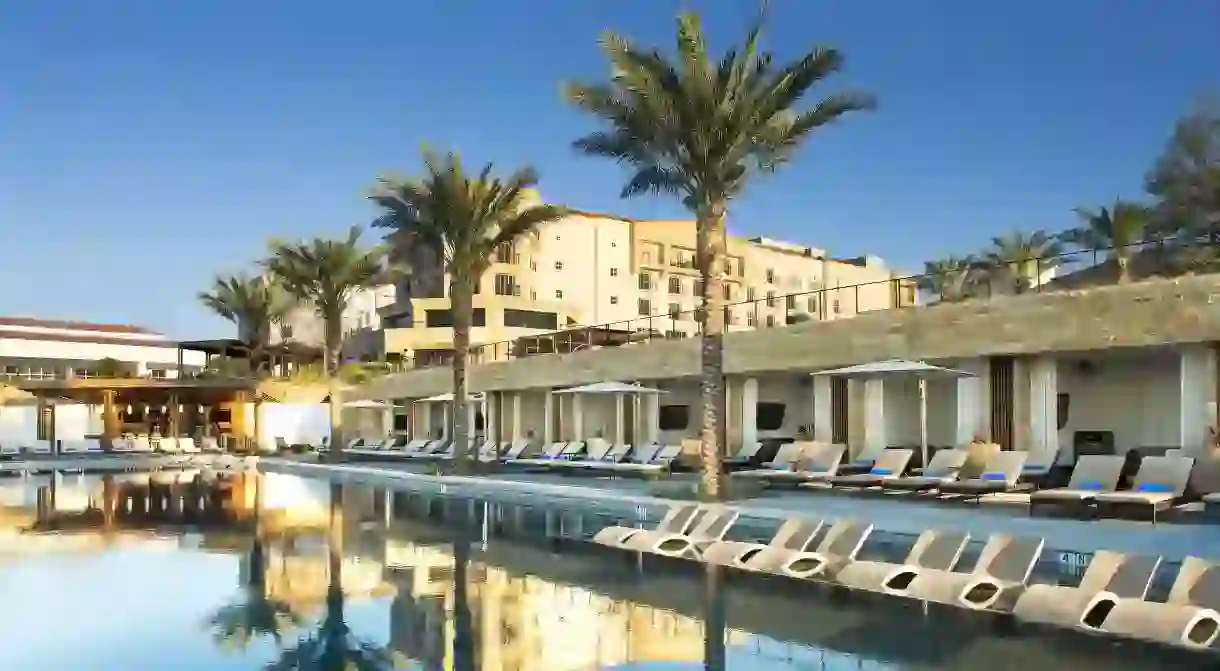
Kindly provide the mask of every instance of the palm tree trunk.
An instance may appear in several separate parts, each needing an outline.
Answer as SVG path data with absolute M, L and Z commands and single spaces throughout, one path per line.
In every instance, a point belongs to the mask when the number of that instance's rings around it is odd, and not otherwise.
M 697 250 L 702 287 L 702 309 L 699 314 L 702 335 L 701 342 L 701 409 L 699 494 L 701 499 L 712 501 L 723 499 L 722 447 L 725 437 L 723 339 L 725 329 L 723 291 L 723 271 L 726 251 L 725 224 L 725 204 L 717 201 L 699 212 L 697 226 Z
M 1125 249 L 1117 250 L 1114 257 L 1117 270 L 1117 275 L 1116 279 L 1118 283 L 1126 283 L 1130 281 L 1129 257 Z
M 453 341 L 454 347 L 452 368 L 453 380 L 453 408 L 451 414 L 452 420 L 455 462 L 459 473 L 468 473 L 472 470 L 473 456 L 470 452 L 469 428 L 467 424 L 467 375 L 470 332 L 472 317 L 472 294 L 469 282 L 455 278 L 451 295 L 451 303 L 454 334 Z
M 330 431 L 330 442 L 327 454 L 330 461 L 337 462 L 342 461 L 342 450 L 345 443 L 342 434 L 343 425 L 342 404 L 337 377 L 341 357 L 342 337 L 341 314 L 326 314 L 324 318 L 325 345 L 323 362 L 329 399 Z

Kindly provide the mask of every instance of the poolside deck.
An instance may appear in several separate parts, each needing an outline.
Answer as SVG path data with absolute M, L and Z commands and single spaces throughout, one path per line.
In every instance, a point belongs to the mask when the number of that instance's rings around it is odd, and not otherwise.
M 1045 538 L 1049 552 L 1089 554 L 1105 549 L 1138 554 L 1157 554 L 1174 563 L 1189 555 L 1215 557 L 1220 550 L 1220 524 L 1197 523 L 1154 524 L 1122 520 L 1089 521 L 1028 516 L 1025 506 L 906 500 L 896 497 L 864 496 L 802 490 L 770 492 L 761 497 L 733 502 L 746 518 L 773 521 L 795 516 L 829 519 L 856 518 L 871 521 L 880 535 L 912 536 L 932 527 L 967 531 L 977 538 L 999 532 Z M 650 494 L 642 482 L 529 474 L 501 474 L 490 476 L 437 476 L 419 472 L 414 464 L 321 464 L 278 458 L 263 458 L 258 466 L 261 471 L 338 479 L 344 482 L 416 491 L 427 494 L 484 497 L 505 502 L 538 504 L 541 498 L 559 507 L 578 505 L 630 517 L 659 518 L 657 512 L 673 501 Z
M 134 471 L 149 471 L 167 467 L 191 466 L 196 467 L 252 468 L 258 461 L 254 458 L 236 458 L 231 455 L 209 454 L 177 455 L 165 455 L 159 454 L 135 455 L 108 454 L 79 457 L 57 457 L 0 461 L 0 475 L 19 475 L 27 473 L 48 472 L 52 470 L 97 473 L 118 473 Z

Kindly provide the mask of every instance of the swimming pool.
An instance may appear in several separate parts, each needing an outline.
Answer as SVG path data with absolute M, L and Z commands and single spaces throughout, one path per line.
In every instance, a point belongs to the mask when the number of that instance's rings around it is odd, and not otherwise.
M 643 562 L 598 548 L 584 541 L 609 519 L 591 510 L 558 511 L 543 505 L 499 505 L 476 499 L 428 495 L 281 475 L 166 472 L 112 476 L 51 475 L 0 481 L 0 668 L 97 671 L 115 669 L 345 669 L 437 669 L 518 671 L 717 669 L 1049 669 L 1141 671 L 1165 668 L 1214 668 L 1215 660 L 1074 636 L 1010 630 L 959 613 L 921 610 L 875 599 L 841 598 L 817 588 L 711 570 L 696 564 Z

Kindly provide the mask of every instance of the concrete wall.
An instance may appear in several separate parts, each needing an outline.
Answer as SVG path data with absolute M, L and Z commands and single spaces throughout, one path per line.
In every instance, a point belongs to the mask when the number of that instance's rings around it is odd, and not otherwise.
M 1220 340 L 1220 276 L 1208 275 L 1060 292 L 872 312 L 847 320 L 805 323 L 790 327 L 729 334 L 726 338 L 726 370 L 730 373 L 753 373 L 782 370 L 814 370 L 893 357 L 936 360 L 984 355 L 1090 350 Z M 647 343 L 562 355 L 547 355 L 471 367 L 470 380 L 473 390 L 497 390 L 574 385 L 606 380 L 650 380 L 689 377 L 698 374 L 698 340 Z M 356 394 L 375 398 L 420 397 L 449 391 L 451 379 L 448 368 L 413 371 L 383 378 L 362 388 Z

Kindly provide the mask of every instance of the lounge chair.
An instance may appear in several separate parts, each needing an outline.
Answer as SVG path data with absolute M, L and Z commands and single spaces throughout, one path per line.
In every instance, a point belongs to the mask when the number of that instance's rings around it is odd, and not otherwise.
M 553 442 L 539 456 L 531 458 L 516 459 L 506 462 L 515 466 L 546 467 L 556 460 L 564 459 L 566 455 L 570 454 L 581 448 L 581 443 L 575 442 Z
M 1092 608 L 1099 600 L 1130 599 L 1144 600 L 1161 561 L 1159 556 L 1129 556 L 1118 552 L 1098 551 L 1092 557 L 1079 585 L 1075 587 L 1046 584 L 1032 584 L 1019 596 L 1013 609 L 1013 614 L 1021 620 L 1070 628 L 1079 627 L 1091 628 L 1083 619 L 1090 611 L 1101 614 Z
M 883 445 L 868 446 L 847 463 L 842 465 L 839 469 L 839 474 L 844 475 L 864 474 L 871 470 L 874 466 L 877 459 L 881 457 L 885 452 L 887 448 Z
M 893 577 L 902 572 L 909 574 L 923 570 L 950 571 L 957 564 L 970 538 L 969 533 L 934 529 L 927 529 L 921 533 L 901 564 L 878 561 L 854 561 L 842 568 L 836 576 L 837 583 L 849 588 L 888 594 L 887 586 Z
M 53 454 L 53 450 L 50 440 L 31 440 L 26 446 L 26 451 L 35 456 L 41 457 L 50 456 Z
M 1166 602 L 1162 603 L 1133 598 L 1099 599 L 1082 618 L 1084 627 L 1114 635 L 1195 649 L 1215 648 L 1220 641 L 1220 564 L 1196 557 L 1188 557 L 1183 561 Z
M 1026 462 L 1022 467 L 1020 477 L 1022 481 L 1038 482 L 1049 476 L 1058 459 L 1059 449 L 1049 450 L 1042 449 L 1028 454 Z
M 224 453 L 225 449 L 220 446 L 218 439 L 214 436 L 202 436 L 200 445 L 202 452 L 213 453 Z
M 185 454 L 199 454 L 203 451 L 195 444 L 194 438 L 187 436 L 178 438 L 179 449 Z
M 1149 507 L 1154 523 L 1159 512 L 1172 508 L 1184 494 L 1187 487 L 1194 462 L 1194 458 L 1175 456 L 1149 456 L 1142 459 L 1131 490 L 1103 493 L 1093 497 L 1100 510 L 1110 510 L 1122 506 Z
M 1214 493 L 1210 493 L 1202 496 L 1202 500 L 1206 506 L 1220 506 L 1220 492 L 1216 492 Z
M 719 506 L 704 508 L 702 516 L 688 532 L 667 534 L 647 533 L 630 534 L 623 538 L 620 544 L 622 549 L 643 552 L 678 558 L 698 559 L 702 549 L 720 541 L 739 517 L 739 511 Z
M 130 451 L 139 454 L 150 454 L 154 451 L 149 437 L 145 436 L 138 436 L 130 440 Z
M 553 461 L 550 465 L 557 470 L 565 470 L 581 468 L 589 464 L 595 464 L 601 462 L 611 449 L 611 445 L 606 441 L 598 439 L 591 439 L 587 444 L 584 456 L 578 459 L 558 459 Z
M 682 455 L 683 449 L 682 445 L 663 445 L 656 450 L 651 460 L 645 463 L 633 461 L 618 463 L 606 463 L 593 466 L 592 469 L 598 472 L 618 473 L 630 475 L 653 475 L 668 471 L 672 468 L 675 461 Z
M 854 560 L 863 544 L 873 529 L 874 524 L 845 518 L 834 523 L 813 551 L 789 552 L 770 552 L 755 558 L 754 562 L 761 570 L 798 579 L 833 579 L 842 568 Z
M 431 442 L 419 451 L 411 455 L 413 459 L 428 460 L 442 460 L 451 458 L 455 453 L 456 442 L 450 438 L 443 438 Z
M 498 461 L 499 444 L 493 439 L 486 439 L 476 454 L 476 459 L 482 462 L 493 462 Z
M 810 520 L 794 518 L 784 522 L 768 543 L 720 540 L 703 549 L 700 557 L 704 562 L 748 570 L 759 570 L 757 567 L 773 564 L 781 558 L 787 557 L 789 552 L 804 552 L 823 527 L 822 520 Z
M 350 451 L 362 448 L 366 446 L 366 439 L 363 437 L 357 437 L 349 440 L 345 446 L 343 451 Z
M 1119 483 L 1125 457 L 1112 455 L 1083 455 L 1078 458 L 1069 482 L 1066 487 L 1034 491 L 1030 496 L 1030 513 L 1038 506 L 1086 505 L 1100 494 L 1115 491 Z
M 1024 589 L 1031 573 L 1044 547 L 1044 539 L 995 534 L 990 537 L 973 569 L 969 574 L 945 570 L 918 569 L 899 572 L 886 581 L 884 588 L 886 592 L 925 601 L 937 602 L 977 610 L 1007 610 L 1015 604 L 1016 599 Z
M 936 489 L 942 484 L 956 480 L 969 455 L 965 450 L 951 449 L 944 449 L 936 452 L 931 458 L 927 466 L 920 475 L 894 478 L 883 481 L 881 485 L 884 490 L 915 491 L 924 491 Z
M 764 444 L 760 441 L 752 441 L 747 443 L 743 442 L 742 446 L 730 457 L 723 460 L 725 468 L 742 467 L 750 466 Z
M 701 512 L 697 505 L 691 504 L 671 505 L 665 515 L 657 524 L 654 529 L 648 530 L 635 527 L 628 527 L 619 525 L 605 527 L 592 537 L 593 542 L 602 545 L 622 549 L 624 539 L 641 532 L 662 535 L 668 535 L 674 533 L 683 533 L 689 529 Z
M 133 448 L 132 441 L 127 438 L 113 438 L 110 442 L 110 450 L 112 453 L 125 454 L 129 454 L 133 452 Z
M 987 494 L 1008 492 L 1018 489 L 1023 468 L 1029 455 L 1022 451 L 1005 451 L 997 454 L 988 459 L 982 473 L 975 477 L 967 479 L 958 478 L 957 480 L 943 483 L 936 488 L 942 493 L 951 494 L 959 494 L 977 498 Z
M 617 469 L 626 469 L 634 465 L 642 467 L 652 463 L 662 449 L 661 445 L 653 444 L 633 446 L 624 460 L 621 456 L 617 461 L 608 459 L 596 464 L 586 464 L 585 468 L 595 471 L 603 471 L 610 472 Z
M 353 456 L 376 457 L 385 456 L 388 447 L 392 440 L 391 438 L 384 438 L 380 440 L 367 440 L 358 447 L 351 447 L 349 442 L 349 445 L 344 451 L 345 453 Z
M 504 462 L 520 459 L 520 455 L 524 453 L 530 446 L 530 442 L 525 439 L 521 439 L 508 444 L 503 453 L 499 455 L 498 460 Z
M 63 456 L 76 456 L 83 455 L 85 451 L 84 448 L 83 440 L 66 439 L 60 441 L 59 450 L 59 454 Z
M 168 454 L 179 454 L 180 451 L 177 439 L 170 437 L 166 437 L 158 440 L 156 447 L 158 451 Z
M 428 439 L 409 439 L 404 443 L 396 456 L 409 457 L 422 451 L 430 442 Z
M 776 470 L 761 477 L 770 482 L 786 482 L 811 484 L 817 482 L 823 482 L 835 476 L 847 447 L 841 444 L 813 443 L 807 446 L 804 452 L 805 456 L 794 464 L 791 470 L 784 471 Z
M 7 443 L 0 444 L 0 458 L 7 459 L 19 459 L 22 455 L 22 451 L 19 446 L 13 443 L 5 442 Z
M 840 487 L 863 488 L 881 486 L 885 481 L 902 477 L 914 454 L 914 450 L 903 448 L 885 449 L 872 463 L 871 467 L 867 472 L 849 475 L 835 475 L 827 480 L 833 487 Z
M 760 467 L 755 469 L 738 471 L 731 474 L 732 477 L 747 478 L 767 477 L 776 472 L 791 471 L 804 454 L 806 447 L 813 444 L 807 441 L 800 441 L 781 445 L 771 460 L 760 465 Z

